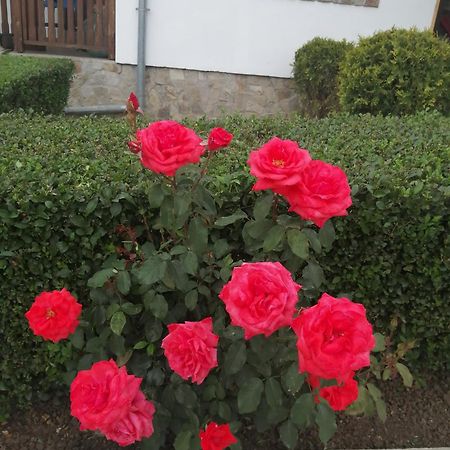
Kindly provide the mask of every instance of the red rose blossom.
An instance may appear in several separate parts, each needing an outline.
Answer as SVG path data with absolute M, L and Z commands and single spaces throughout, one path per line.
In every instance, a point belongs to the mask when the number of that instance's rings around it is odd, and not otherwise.
M 122 420 L 128 416 L 139 390 L 142 379 L 128 374 L 125 367 L 119 368 L 115 362 L 111 360 L 97 362 L 88 370 L 79 371 L 72 383 L 70 388 L 71 414 L 79 420 L 81 430 L 109 430 Z
M 338 411 L 343 411 L 358 398 L 358 384 L 353 377 L 355 372 L 350 372 L 341 382 L 336 385 L 320 388 L 318 394 L 321 398 L 325 399 L 333 410 Z M 313 375 L 308 376 L 308 382 L 313 389 L 320 387 L 320 379 Z M 317 398 L 315 402 L 320 402 Z
M 211 151 L 218 150 L 216 149 L 227 147 L 233 139 L 233 135 L 226 130 L 218 127 L 219 128 L 213 128 L 210 132 L 208 139 L 208 149 Z
M 192 130 L 174 121 L 167 120 L 152 123 L 146 128 L 137 131 L 137 141 L 141 143 L 141 162 L 147 168 L 157 173 L 161 173 L 168 176 L 174 176 L 176 171 L 181 167 L 188 164 L 199 162 L 201 156 L 205 148 L 201 145 L 202 139 Z
M 210 422 L 206 427 L 205 431 L 200 431 L 200 441 L 202 450 L 222 450 L 229 446 L 238 442 L 235 436 L 231 432 L 229 424 L 219 425 L 214 422 Z
M 263 334 L 267 337 L 280 328 L 291 325 L 298 297 L 298 292 L 301 286 L 293 281 L 291 274 L 287 269 L 278 262 L 259 262 L 255 263 L 245 263 L 241 266 L 233 269 L 231 280 L 225 285 L 218 296 L 224 303 L 233 325 L 243 327 L 245 334 L 245 339 L 249 339 L 258 334 Z
M 324 293 L 315 306 L 302 310 L 301 314 L 292 322 L 292 327 L 298 338 L 297 345 L 299 360 L 299 370 L 326 379 L 335 379 L 339 381 L 346 379 L 348 373 L 370 365 L 370 351 L 375 347 L 375 341 L 371 324 L 367 320 L 365 307 L 346 298 L 336 298 Z
M 218 365 L 217 358 L 217 349 L 218 337 L 213 333 L 212 322 L 212 318 L 208 317 L 199 322 L 186 322 L 183 324 L 172 324 L 168 325 L 169 334 L 162 340 L 162 347 L 169 364 L 170 368 L 184 379 L 191 378 L 192 382 L 200 384 L 204 381 L 210 370 Z
M 102 431 L 105 435 L 107 439 L 114 441 L 121 446 L 127 446 L 132 444 L 137 441 L 150 437 L 153 433 L 153 417 L 155 410 L 153 403 L 147 400 L 142 392 L 138 391 L 132 403 L 127 415 L 123 417 L 120 421 L 115 422 L 108 428 Z
M 319 160 L 314 160 L 309 163 L 305 169 L 299 172 L 299 180 L 291 189 L 283 193 L 290 204 L 290 211 L 294 211 L 304 219 L 313 221 L 317 226 L 322 227 L 326 221 L 332 217 L 339 216 L 347 216 L 347 210 L 352 204 L 350 187 L 345 173 L 338 167 L 331 165 Z
M 31 329 L 35 335 L 43 337 L 44 339 L 56 342 L 66 338 L 75 331 L 79 323 L 78 319 L 81 313 L 82 307 L 70 293 L 65 289 L 58 291 L 44 292 L 37 296 L 30 309 L 26 312 L 25 316 L 28 320 Z
M 251 152 L 247 163 L 250 167 L 250 173 L 258 179 L 253 188 L 254 191 L 270 189 L 277 193 L 284 195 L 285 191 L 294 185 L 299 182 L 301 172 L 311 160 L 311 158 L 308 151 L 300 148 L 296 142 L 289 140 L 282 140 L 277 137 L 274 137 L 257 150 Z
M 142 114 L 142 110 L 141 110 L 138 99 L 134 92 L 131 92 L 127 101 L 133 109 L 134 111 Z
M 132 153 L 137 154 L 140 152 L 141 152 L 141 146 L 140 142 L 136 141 L 128 141 L 127 144 L 129 149 Z

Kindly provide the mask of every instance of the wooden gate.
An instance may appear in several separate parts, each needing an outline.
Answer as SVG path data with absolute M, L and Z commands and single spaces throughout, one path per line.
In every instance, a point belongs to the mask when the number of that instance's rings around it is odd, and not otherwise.
M 115 0 L 12 0 L 12 16 L 15 50 L 22 53 L 27 46 L 38 46 L 68 49 L 79 49 L 100 52 L 113 59 L 115 54 Z

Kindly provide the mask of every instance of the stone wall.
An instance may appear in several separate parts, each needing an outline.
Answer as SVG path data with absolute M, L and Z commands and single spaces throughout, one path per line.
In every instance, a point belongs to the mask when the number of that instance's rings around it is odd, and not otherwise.
M 298 111 L 299 106 L 293 80 L 281 78 L 176 69 L 149 67 L 146 71 L 146 113 L 156 119 L 179 119 L 186 116 L 202 116 L 214 117 L 229 112 L 238 112 L 246 114 L 268 115 Z M 136 70 L 135 66 L 117 64 L 111 61 L 89 58 L 73 58 L 76 68 L 76 73 L 72 84 L 68 106 L 83 106 L 123 104 L 130 91 L 136 90 Z
M 334 3 L 348 5 L 361 6 L 374 7 L 378 7 L 379 5 L 379 0 L 313 0 L 315 1 L 319 1 L 327 3 Z M 310 1 L 312 0 L 307 0 Z

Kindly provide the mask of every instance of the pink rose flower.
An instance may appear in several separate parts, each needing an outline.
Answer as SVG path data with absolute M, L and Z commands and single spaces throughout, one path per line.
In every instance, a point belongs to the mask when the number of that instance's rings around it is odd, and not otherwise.
M 279 194 L 283 194 L 294 185 L 299 182 L 301 172 L 311 160 L 311 158 L 308 151 L 300 148 L 296 142 L 289 140 L 282 140 L 275 136 L 259 149 L 251 152 L 247 163 L 250 167 L 250 173 L 258 179 L 253 188 L 254 191 L 270 189 Z
M 222 450 L 231 445 L 237 443 L 237 439 L 231 432 L 229 424 L 219 425 L 214 422 L 210 422 L 204 431 L 200 431 L 200 441 L 202 450 Z
M 233 135 L 226 130 L 222 128 L 213 128 L 210 132 L 208 139 L 208 150 L 213 151 L 222 148 L 227 147 L 233 139 Z
M 292 322 L 292 327 L 298 338 L 297 345 L 299 360 L 299 370 L 326 379 L 335 379 L 339 381 L 345 380 L 349 373 L 370 365 L 370 351 L 375 347 L 375 341 L 371 324 L 367 320 L 365 307 L 346 298 L 336 298 L 324 293 L 315 306 L 303 310 L 300 315 Z
M 345 173 L 338 167 L 331 165 L 319 160 L 314 160 L 309 163 L 305 169 L 299 172 L 299 180 L 292 188 L 287 191 L 283 192 L 290 204 L 290 211 L 294 211 L 304 219 L 313 221 L 317 226 L 322 227 L 326 221 L 332 217 L 339 216 L 347 216 L 347 210 L 352 204 L 350 187 Z
M 233 325 L 243 327 L 245 334 L 245 339 L 249 339 L 258 334 L 263 334 L 267 337 L 280 328 L 291 325 L 298 297 L 298 292 L 301 286 L 294 282 L 289 271 L 278 262 L 260 262 L 256 263 L 246 263 L 239 267 L 233 269 L 231 280 L 225 285 L 218 296 L 224 303 Z
M 127 415 L 123 417 L 120 421 L 113 423 L 109 428 L 102 430 L 106 437 L 106 438 L 115 442 L 121 446 L 127 446 L 132 444 L 137 441 L 150 437 L 153 433 L 153 417 L 155 410 L 153 403 L 147 400 L 142 392 L 138 391 L 132 403 Z
M 73 381 L 70 388 L 71 414 L 79 420 L 81 430 L 105 430 L 126 417 L 137 394 L 142 380 L 132 375 L 128 375 L 125 367 L 119 368 L 115 362 L 112 360 L 96 362 L 89 370 L 83 370 L 79 372 Z
M 183 324 L 172 324 L 168 325 L 169 334 L 162 340 L 162 347 L 171 369 L 187 381 L 190 377 L 193 383 L 201 384 L 204 380 L 212 368 L 217 367 L 217 350 L 218 336 L 213 333 L 212 322 L 212 318 L 209 317 L 199 322 L 186 322 Z
M 140 107 L 138 99 L 134 92 L 131 92 L 127 101 L 128 104 L 130 105 L 131 109 L 138 113 L 143 113 L 142 109 Z
M 75 331 L 79 323 L 79 317 L 81 313 L 82 307 L 70 293 L 65 289 L 58 291 L 44 292 L 37 296 L 30 309 L 26 312 L 25 316 L 28 320 L 31 329 L 35 335 L 43 337 L 45 340 L 49 340 L 56 342 L 66 338 Z
M 137 131 L 137 140 L 141 145 L 141 162 L 147 168 L 157 173 L 161 173 L 168 176 L 174 176 L 177 170 L 181 167 L 191 163 L 198 163 L 205 149 L 201 144 L 202 140 L 194 131 L 174 121 L 159 121 L 151 124 L 146 128 Z
M 327 401 L 331 408 L 336 411 L 343 411 L 351 404 L 357 400 L 358 396 L 358 384 L 353 377 L 355 372 L 350 372 L 343 380 L 343 381 L 333 386 L 324 387 L 320 389 L 318 395 Z M 320 379 L 313 375 L 308 376 L 308 382 L 313 389 L 320 388 Z M 318 403 L 320 399 L 316 398 L 316 402 Z

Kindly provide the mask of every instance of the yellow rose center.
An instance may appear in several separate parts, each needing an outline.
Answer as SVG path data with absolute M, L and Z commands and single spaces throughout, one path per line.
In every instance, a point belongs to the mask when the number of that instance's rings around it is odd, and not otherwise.
M 46 318 L 48 319 L 52 318 L 56 316 L 56 314 L 53 310 L 49 308 L 46 313 Z
M 285 161 L 280 159 L 278 160 L 274 159 L 272 162 L 272 163 L 275 167 L 284 168 L 285 164 Z

